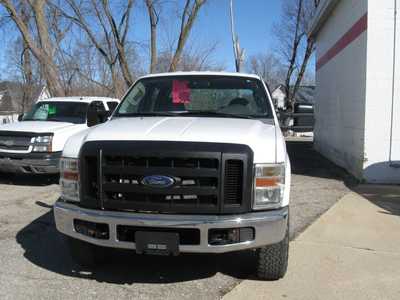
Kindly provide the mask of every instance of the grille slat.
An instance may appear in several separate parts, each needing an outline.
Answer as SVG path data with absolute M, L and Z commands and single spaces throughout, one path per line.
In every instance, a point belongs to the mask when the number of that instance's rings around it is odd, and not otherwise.
M 185 168 L 163 167 L 157 167 L 157 171 L 161 174 L 167 174 L 170 176 L 182 176 L 189 177 L 187 176 L 200 177 L 216 177 L 219 175 L 217 169 L 202 169 L 194 168 L 196 169 Z M 106 174 L 113 175 L 117 174 L 121 175 L 141 175 L 145 176 L 150 175 L 155 175 L 153 169 L 148 167 L 126 167 L 108 166 L 104 166 L 103 170 Z
M 136 185 L 121 183 L 103 183 L 103 192 L 110 192 L 127 193 L 125 192 L 143 194 L 168 195 L 217 195 L 218 191 L 216 188 L 204 187 L 193 187 L 189 188 L 183 187 L 159 188 L 153 188 L 144 186 L 140 184 Z

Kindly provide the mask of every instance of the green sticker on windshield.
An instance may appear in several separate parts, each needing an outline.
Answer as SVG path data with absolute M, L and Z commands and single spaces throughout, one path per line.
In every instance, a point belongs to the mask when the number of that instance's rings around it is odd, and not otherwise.
M 56 114 L 56 106 L 50 105 L 49 106 L 48 111 L 48 115 L 52 115 Z

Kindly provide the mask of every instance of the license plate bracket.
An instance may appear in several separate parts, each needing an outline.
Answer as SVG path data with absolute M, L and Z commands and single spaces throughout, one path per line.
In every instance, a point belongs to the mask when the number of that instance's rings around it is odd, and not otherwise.
M 179 255 L 179 234 L 172 232 L 160 232 L 140 231 L 135 232 L 136 253 L 140 254 L 161 255 L 165 256 L 168 255 Z

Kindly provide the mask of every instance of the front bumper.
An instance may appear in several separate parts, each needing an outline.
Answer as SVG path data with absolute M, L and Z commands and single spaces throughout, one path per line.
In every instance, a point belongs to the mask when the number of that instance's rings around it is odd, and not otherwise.
M 222 253 L 250 249 L 277 243 L 283 240 L 287 231 L 288 221 L 288 207 L 277 210 L 261 212 L 257 212 L 238 215 L 184 215 L 152 214 L 119 212 L 84 209 L 72 204 L 66 203 L 61 201 L 57 201 L 54 206 L 54 213 L 57 230 L 68 236 L 101 246 L 117 248 L 131 249 L 135 249 L 135 243 L 131 242 L 119 241 L 117 237 L 117 226 L 121 225 L 145 227 L 153 227 L 171 229 L 178 229 L 187 228 L 200 230 L 200 243 L 197 245 L 179 245 L 179 251 L 185 253 Z M 242 227 L 253 227 L 255 231 L 255 240 L 246 242 L 226 245 L 210 245 L 208 242 L 209 229 L 234 228 L 239 228 Z M 75 219 L 106 224 L 109 226 L 109 238 L 104 240 L 91 237 L 76 232 L 73 224 Z
M 34 153 L 20 154 L 6 153 L 0 152 L 0 172 L 22 173 L 33 174 L 54 174 L 59 173 L 59 164 L 61 156 L 61 152 L 47 153 Z

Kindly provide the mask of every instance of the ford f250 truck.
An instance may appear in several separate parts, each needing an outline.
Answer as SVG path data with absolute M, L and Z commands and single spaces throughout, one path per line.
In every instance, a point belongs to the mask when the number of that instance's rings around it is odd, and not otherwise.
M 272 104 L 267 86 L 258 76 L 233 73 L 189 72 L 151 75 L 139 79 L 129 90 L 109 121 L 75 135 L 68 140 L 62 153 L 60 182 L 62 194 L 54 207 L 56 227 L 65 237 L 73 258 L 82 265 L 100 264 L 105 257 L 107 247 L 131 249 L 139 254 L 176 255 L 180 253 L 221 253 L 253 249 L 257 256 L 255 270 L 260 278 L 274 280 L 283 277 L 287 269 L 289 236 L 289 200 L 291 171 L 283 137 Z
M 40 101 L 35 104 L 31 110 L 21 117 L 19 122 L 4 125 L 0 125 L 0 172 L 24 173 L 33 174 L 47 174 L 58 173 L 61 154 L 65 143 L 69 137 L 97 123 L 105 121 L 118 104 L 119 100 L 115 99 L 98 97 L 94 98 L 88 97 L 69 97 L 67 98 L 52 98 Z

